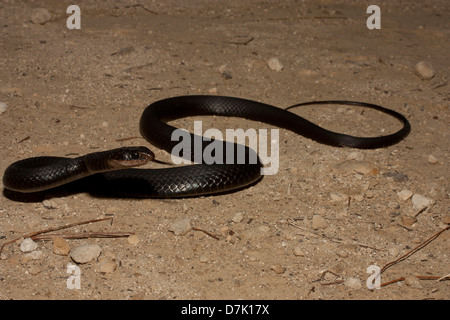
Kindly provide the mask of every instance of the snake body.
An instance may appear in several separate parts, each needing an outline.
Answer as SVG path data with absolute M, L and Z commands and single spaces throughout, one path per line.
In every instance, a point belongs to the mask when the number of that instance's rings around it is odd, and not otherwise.
M 261 161 L 251 162 L 251 154 L 256 152 L 246 146 L 241 149 L 231 142 L 236 161 L 237 150 L 244 151 L 247 159 L 245 163 L 229 163 L 226 152 L 222 156 L 222 161 L 210 164 L 201 163 L 177 167 L 157 169 L 113 168 L 107 161 L 111 156 L 111 151 L 99 152 L 76 158 L 48 157 L 39 157 L 22 160 L 12 164 L 6 170 L 2 180 L 5 188 L 20 192 L 32 192 L 46 190 L 81 178 L 89 184 L 119 196 L 134 197 L 186 197 L 220 193 L 244 187 L 261 179 Z M 332 146 L 371 149 L 386 147 L 399 142 L 410 133 L 410 125 L 407 119 L 401 114 L 374 104 L 348 101 L 316 101 L 294 105 L 289 108 L 305 105 L 320 104 L 340 104 L 360 106 L 377 110 L 393 116 L 403 123 L 403 127 L 398 131 L 388 135 L 376 137 L 356 137 L 329 131 L 285 109 L 281 109 L 264 103 L 239 98 L 218 96 L 201 96 L 180 96 L 157 101 L 149 105 L 144 111 L 140 120 L 140 132 L 148 142 L 170 153 L 180 141 L 172 141 L 172 134 L 176 128 L 166 123 L 173 120 L 193 116 L 216 116 L 239 117 L 262 122 L 292 131 L 315 141 Z M 215 140 L 209 141 L 190 133 L 191 153 L 183 154 L 183 159 L 194 160 L 195 141 L 201 141 L 201 152 Z M 131 150 L 131 158 L 151 158 L 151 152 L 144 147 L 125 149 L 126 154 Z M 222 150 L 228 150 L 229 142 L 221 142 L 223 146 Z M 124 148 L 115 149 L 116 154 Z

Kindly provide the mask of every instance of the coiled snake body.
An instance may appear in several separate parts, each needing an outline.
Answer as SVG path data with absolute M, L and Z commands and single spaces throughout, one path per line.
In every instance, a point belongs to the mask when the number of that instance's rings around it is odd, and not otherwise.
M 145 147 L 127 147 L 102 152 L 98 152 L 75 158 L 49 157 L 37 157 L 22 160 L 12 164 L 6 170 L 3 177 L 4 187 L 17 192 L 34 192 L 49 189 L 81 178 L 106 192 L 128 197 L 185 197 L 220 193 L 248 186 L 261 178 L 261 163 L 248 161 L 253 150 L 247 147 L 243 148 L 248 162 L 242 164 L 226 162 L 226 153 L 223 154 L 224 163 L 201 164 L 159 169 L 141 169 L 129 168 L 153 160 L 154 154 Z M 395 133 L 378 137 L 355 137 L 326 130 L 289 111 L 259 102 L 239 98 L 216 96 L 180 96 L 154 102 L 145 109 L 140 120 L 140 132 L 146 140 L 157 147 L 170 152 L 180 141 L 172 141 L 172 134 L 176 128 L 166 123 L 169 121 L 190 116 L 216 115 L 220 116 L 239 117 L 262 122 L 289 130 L 318 142 L 332 146 L 371 149 L 384 147 L 395 144 L 407 136 L 410 130 L 410 124 L 404 116 L 392 110 L 368 103 L 345 101 L 316 101 L 295 105 L 289 108 L 303 105 L 320 104 L 340 104 L 361 106 L 377 110 L 388 114 L 403 122 L 403 127 Z M 194 160 L 194 141 L 200 137 L 191 134 L 192 154 L 184 154 L 183 158 Z M 213 141 L 201 141 L 201 151 Z M 227 150 L 226 145 L 230 142 L 224 142 L 223 150 Z M 233 143 L 233 149 L 237 151 L 237 146 Z

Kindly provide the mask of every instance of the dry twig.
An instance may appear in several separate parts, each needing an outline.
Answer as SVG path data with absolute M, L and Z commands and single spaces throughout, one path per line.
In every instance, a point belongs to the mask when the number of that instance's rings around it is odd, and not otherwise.
M 75 226 L 98 222 L 102 221 L 111 220 L 112 222 L 113 217 L 109 217 L 107 218 L 103 218 L 91 220 L 84 221 L 70 224 L 66 224 L 66 225 L 53 228 L 49 228 L 44 230 L 33 232 L 26 234 L 18 238 L 8 241 L 1 246 L 0 249 L 0 255 L 2 252 L 4 247 L 9 244 L 16 242 L 18 240 L 26 238 L 30 238 L 35 237 L 41 234 L 60 230 L 69 228 Z

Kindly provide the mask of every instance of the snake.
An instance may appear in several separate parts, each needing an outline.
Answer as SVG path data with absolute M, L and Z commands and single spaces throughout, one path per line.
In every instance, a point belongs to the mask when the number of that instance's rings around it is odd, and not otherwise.
M 149 169 L 138 167 L 155 160 L 155 154 L 145 146 L 125 147 L 91 153 L 73 158 L 65 157 L 43 156 L 23 159 L 9 165 L 3 175 L 4 188 L 19 193 L 35 193 L 55 188 L 78 180 L 97 191 L 120 197 L 147 198 L 173 198 L 192 197 L 233 192 L 259 182 L 263 165 L 259 157 L 252 161 L 256 151 L 247 146 L 228 141 L 210 139 L 188 132 L 187 149 L 183 149 L 179 156 L 183 159 L 190 160 L 193 164 Z M 213 116 L 236 117 L 261 122 L 290 131 L 325 145 L 361 149 L 374 149 L 388 147 L 401 141 L 409 134 L 411 127 L 406 117 L 395 111 L 372 103 L 342 100 L 314 101 L 299 103 L 285 109 L 261 102 L 235 97 L 212 95 L 187 95 L 167 98 L 153 102 L 144 109 L 139 122 L 139 129 L 142 136 L 151 144 L 170 153 L 180 143 L 180 139 L 173 139 L 173 134 L 179 129 L 169 124 L 172 120 L 197 116 Z M 403 124 L 401 129 L 393 133 L 374 137 L 361 137 L 330 131 L 294 113 L 290 109 L 302 106 L 320 104 L 347 105 L 373 109 L 395 118 Z M 195 152 L 211 149 L 213 142 L 215 147 L 221 145 L 216 151 L 214 163 L 207 163 L 201 159 L 199 163 L 195 163 Z M 243 154 L 245 161 L 238 161 L 236 154 Z

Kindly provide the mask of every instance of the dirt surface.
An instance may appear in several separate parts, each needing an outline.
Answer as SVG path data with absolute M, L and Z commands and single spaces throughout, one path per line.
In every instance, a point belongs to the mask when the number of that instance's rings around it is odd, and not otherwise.
M 412 124 L 412 133 L 396 146 L 375 150 L 354 150 L 328 147 L 284 130 L 279 130 L 279 172 L 246 189 L 231 194 L 189 199 L 146 200 L 101 198 L 85 193 L 51 193 L 36 198 L 3 193 L 0 198 L 0 242 L 9 241 L 31 232 L 113 215 L 115 220 L 78 226 L 60 232 L 133 232 L 135 239 L 119 238 L 66 240 L 72 249 L 83 244 L 97 244 L 103 250 L 98 258 L 80 265 L 81 289 L 67 289 L 67 265 L 73 262 L 70 255 L 55 255 L 52 241 L 37 241 L 37 255 L 20 252 L 20 242 L 5 246 L 0 259 L 0 299 L 449 299 L 450 281 L 438 278 L 449 274 L 450 232 L 445 231 L 423 248 L 382 272 L 381 283 L 406 278 L 376 290 L 367 289 L 368 266 L 383 266 L 403 256 L 449 224 L 449 72 L 449 1 L 376 1 L 381 9 L 381 30 L 366 28 L 368 2 L 364 1 L 111 1 L 80 1 L 81 30 L 69 30 L 66 26 L 68 1 L 0 1 L 0 100 L 9 106 L 1 115 L 1 171 L 18 159 L 40 155 L 72 156 L 127 145 L 147 145 L 139 136 L 138 123 L 142 110 L 153 101 L 178 95 L 213 94 L 243 97 L 283 107 L 310 100 L 343 99 L 376 103 L 403 113 Z M 345 106 L 301 108 L 293 111 L 332 130 L 365 136 L 384 134 L 400 129 L 398 121 L 380 113 Z M 240 119 L 203 117 L 203 128 L 275 128 L 263 124 Z M 189 217 L 190 225 L 216 236 L 194 230 L 178 236 L 169 230 L 172 224 Z M 436 75 L 431 80 L 421 80 L 413 68 L 419 61 L 429 61 Z M 397 194 L 404 189 L 428 199 L 427 208 L 413 207 L 412 198 L 403 199 Z M 52 19 L 44 24 L 30 22 L 35 7 L 48 9 Z M 274 56 L 284 65 L 281 71 L 270 70 L 266 62 Z M 176 126 L 191 129 L 194 118 L 173 121 Z M 158 159 L 170 160 L 169 154 L 155 149 Z

